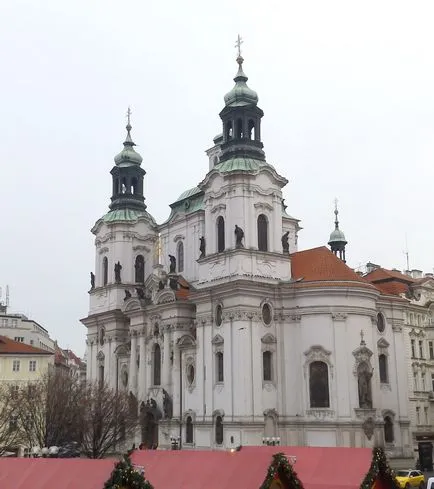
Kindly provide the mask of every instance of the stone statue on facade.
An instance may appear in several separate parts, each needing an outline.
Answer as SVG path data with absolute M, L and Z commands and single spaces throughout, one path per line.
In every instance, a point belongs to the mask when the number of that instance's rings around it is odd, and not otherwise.
M 205 237 L 202 236 L 200 239 L 200 258 L 202 258 L 206 256 L 206 246 Z
M 145 292 L 143 288 L 136 288 L 137 297 L 141 300 L 144 300 L 145 298 Z
M 288 231 L 282 236 L 281 240 L 282 244 L 283 253 L 289 253 L 289 231 Z
M 130 294 L 129 290 L 126 289 L 125 291 L 125 295 L 124 300 L 125 301 L 131 298 L 131 292 Z
M 122 267 L 119 261 L 115 264 L 114 268 L 115 276 L 115 282 L 117 283 L 121 283 L 121 273 Z
M 359 403 L 359 407 L 363 409 L 372 409 L 372 395 L 371 384 L 372 372 L 370 372 L 365 369 L 359 371 L 358 376 L 358 385 Z
M 236 248 L 244 248 L 244 246 L 242 242 L 244 238 L 244 231 L 237 225 L 235 225 L 235 231 L 234 231 L 236 239 Z
M 168 393 L 164 388 L 163 391 L 163 414 L 165 419 L 171 419 L 172 417 L 173 410 L 172 405 L 172 401 L 169 394 Z
M 176 260 L 175 256 L 171 255 L 169 255 L 170 263 L 169 269 L 169 273 L 176 273 Z
M 91 285 L 91 289 L 92 291 L 95 287 L 95 274 L 92 272 L 90 272 L 90 279 Z

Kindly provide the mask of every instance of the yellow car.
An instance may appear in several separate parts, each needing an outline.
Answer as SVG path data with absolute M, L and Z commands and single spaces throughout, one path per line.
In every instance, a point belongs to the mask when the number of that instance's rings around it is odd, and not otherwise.
M 423 473 L 417 470 L 398 470 L 395 472 L 395 476 L 400 488 L 411 489 L 415 488 L 424 489 L 425 485 L 425 479 Z

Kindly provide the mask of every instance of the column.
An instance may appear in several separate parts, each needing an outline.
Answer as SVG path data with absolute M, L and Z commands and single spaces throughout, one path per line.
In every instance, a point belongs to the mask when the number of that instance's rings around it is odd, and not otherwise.
M 129 377 L 129 389 L 133 394 L 136 393 L 137 377 L 136 379 L 137 373 L 137 334 L 134 330 L 131 333 L 131 350 L 130 354 Z
M 173 417 L 180 418 L 182 414 L 180 408 L 180 367 L 181 353 L 179 347 L 174 347 L 174 360 L 172 372 L 173 372 L 173 386 L 172 391 L 173 395 L 172 400 L 173 398 Z
M 166 324 L 164 331 L 164 355 L 163 370 L 163 374 L 162 383 L 164 388 L 167 388 L 170 383 L 170 338 L 169 336 L 170 326 Z
M 139 402 L 144 401 L 146 397 L 146 367 L 145 348 L 145 333 L 146 332 L 142 331 L 139 337 L 139 349 L 140 359 L 138 377 L 138 398 Z

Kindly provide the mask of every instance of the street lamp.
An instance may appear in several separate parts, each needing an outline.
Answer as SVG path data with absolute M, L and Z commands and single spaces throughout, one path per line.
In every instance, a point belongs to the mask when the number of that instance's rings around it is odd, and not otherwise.
M 279 446 L 280 444 L 280 437 L 263 437 L 262 441 L 264 446 Z
M 179 450 L 180 448 L 180 438 L 179 436 L 173 437 L 173 436 L 170 438 L 171 442 L 171 446 L 172 450 Z

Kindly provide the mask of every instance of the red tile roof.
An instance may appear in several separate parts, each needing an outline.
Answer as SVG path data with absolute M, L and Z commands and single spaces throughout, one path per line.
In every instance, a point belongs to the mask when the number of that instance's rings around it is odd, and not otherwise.
M 12 340 L 5 336 L 0 336 L 0 354 L 39 354 L 52 355 L 52 352 L 37 348 L 33 346 Z
M 367 287 L 372 287 L 366 280 L 355 272 L 325 246 L 302 251 L 291 254 L 292 279 L 297 280 L 303 279 L 299 284 L 304 284 L 307 282 L 327 282 L 329 285 L 348 286 L 348 282 L 356 282 L 360 285 Z
M 178 288 L 175 293 L 177 301 L 178 300 L 188 300 L 190 295 L 191 287 L 189 283 L 181 276 L 180 276 L 178 280 Z
M 405 275 L 398 271 L 385 269 L 380 267 L 365 275 L 365 279 L 371 282 L 384 281 L 390 280 L 394 279 L 400 281 L 410 284 L 416 282 L 416 280 L 409 276 Z

